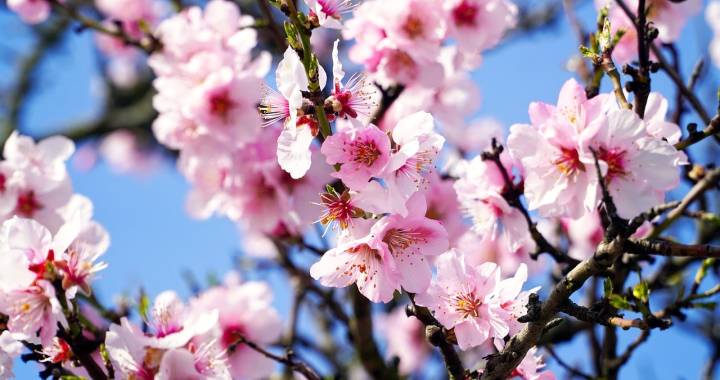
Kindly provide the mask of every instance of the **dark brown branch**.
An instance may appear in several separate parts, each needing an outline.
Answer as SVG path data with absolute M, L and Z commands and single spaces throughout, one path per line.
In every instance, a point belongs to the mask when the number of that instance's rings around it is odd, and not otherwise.
M 628 252 L 641 255 L 656 255 L 672 257 L 712 258 L 720 258 L 720 247 L 709 245 L 686 245 L 663 240 L 634 240 L 627 243 L 626 248 Z
M 559 311 L 569 315 L 581 321 L 612 327 L 618 327 L 626 330 L 631 328 L 648 329 L 647 323 L 641 319 L 628 320 L 617 316 L 604 314 L 576 304 L 569 300 L 566 303 L 560 306 Z
M 489 358 L 485 371 L 481 377 L 485 380 L 505 380 L 512 372 L 526 355 L 529 349 L 536 345 L 544 331 L 546 324 L 555 317 L 559 309 L 569 298 L 575 292 L 582 287 L 585 281 L 591 277 L 607 270 L 624 251 L 621 236 L 612 240 L 603 242 L 599 245 L 595 254 L 590 258 L 585 260 L 576 266 L 555 285 L 547 299 L 542 305 L 539 316 L 536 320 L 528 323 L 521 332 L 511 338 L 502 352 Z
M 703 140 L 708 137 L 713 136 L 717 136 L 718 133 L 720 133 L 720 115 L 715 115 L 708 124 L 703 130 L 695 133 L 691 133 L 687 138 L 679 142 L 674 145 L 676 149 L 683 150 Z
M 414 302 L 414 295 L 409 294 L 411 304 L 407 305 L 406 312 L 408 316 L 414 316 L 426 326 L 425 335 L 428 341 L 434 346 L 439 348 L 447 369 L 450 379 L 461 380 L 465 378 L 465 369 L 460 358 L 449 340 L 449 332 L 438 322 L 427 308 L 419 306 Z
M 706 173 L 703 179 L 696 183 L 693 187 L 685 196 L 681 201 L 679 205 L 670 212 L 665 220 L 661 224 L 654 228 L 651 237 L 657 237 L 674 223 L 677 219 L 681 217 L 691 204 L 695 202 L 707 190 L 717 185 L 720 180 L 720 168 L 716 168 Z

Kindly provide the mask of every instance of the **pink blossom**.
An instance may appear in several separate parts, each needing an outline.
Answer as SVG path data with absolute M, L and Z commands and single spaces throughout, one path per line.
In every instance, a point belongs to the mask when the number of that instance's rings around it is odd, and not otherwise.
M 40 362 L 60 363 L 67 362 L 70 358 L 72 353 L 69 345 L 66 341 L 61 338 L 55 337 L 52 341 L 51 345 L 44 347 L 41 353 L 47 357 Z
M 433 59 L 437 55 L 446 31 L 445 19 L 438 17 L 441 13 L 441 2 L 434 0 L 399 0 L 384 4 L 384 10 L 379 21 L 384 26 L 387 37 L 394 45 L 398 49 L 405 51 L 410 55 L 422 59 Z
M 21 342 L 15 338 L 14 334 L 6 330 L 0 333 L 0 379 L 5 380 L 15 378 L 13 371 L 13 361 L 21 354 L 23 346 Z
M 120 325 L 114 324 L 110 326 L 109 330 L 106 334 L 105 343 L 107 352 L 115 370 L 128 378 L 147 379 L 153 379 L 155 374 L 158 372 L 163 351 L 149 347 L 151 338 L 144 335 L 142 331 L 127 320 L 127 318 L 122 318 Z
M 458 239 L 468 230 L 468 226 L 464 222 L 463 217 L 458 200 L 457 194 L 454 188 L 454 181 L 449 179 L 442 179 L 436 172 L 429 175 L 429 187 L 424 193 L 427 203 L 427 208 L 426 217 L 440 222 L 447 232 L 450 245 L 454 247 L 457 243 Z
M 403 289 L 415 293 L 425 291 L 430 282 L 431 270 L 428 259 L 445 251 L 448 247 L 447 233 L 438 222 L 425 217 L 426 209 L 424 198 L 418 195 L 410 201 L 409 214 L 405 217 L 398 215 L 391 215 L 381 219 L 371 226 L 368 220 L 359 220 L 350 229 L 343 231 L 338 246 L 325 253 L 321 259 L 311 267 L 310 274 L 324 286 L 343 287 L 356 283 L 360 292 L 373 302 L 388 302 L 392 299 L 394 291 Z
M 363 189 L 371 178 L 382 174 L 390 159 L 390 140 L 388 136 L 374 125 L 363 126 L 358 120 L 348 119 L 350 120 L 339 120 L 336 124 L 337 132 L 326 139 L 320 151 L 325 155 L 327 163 L 331 165 L 340 164 L 340 169 L 331 175 L 340 179 L 350 188 L 359 190 Z
M 604 229 L 601 222 L 600 215 L 595 211 L 586 214 L 580 218 L 576 219 L 563 219 L 561 222 L 566 229 L 570 245 L 568 253 L 571 257 L 581 260 L 591 257 L 598 245 L 602 242 L 604 235 Z
M 510 243 L 509 251 L 523 253 L 532 252 L 536 245 L 530 233 L 527 222 L 522 212 L 508 203 L 504 196 L 507 189 L 506 181 L 499 168 L 494 162 L 484 160 L 480 157 L 476 157 L 466 165 L 464 173 L 456 182 L 454 186 L 462 209 L 474 220 L 473 229 L 477 234 L 486 235 L 492 240 L 499 239 L 502 234 L 506 242 Z M 501 161 L 509 176 L 512 172 L 511 159 L 504 152 L 501 156 Z
M 489 262 L 476 267 L 467 265 L 464 256 L 454 249 L 440 256 L 436 261 L 437 275 L 426 293 L 416 295 L 416 302 L 420 305 L 428 307 L 441 324 L 449 329 L 454 329 L 460 349 L 464 350 L 481 345 L 490 339 L 502 339 L 510 333 L 506 313 L 498 302 L 496 294 L 496 288 L 500 282 L 500 272 L 496 264 Z
M 400 83 L 404 85 L 417 84 L 428 87 L 436 86 L 442 83 L 443 69 L 436 56 L 440 48 L 440 43 L 443 37 L 444 22 L 431 11 L 438 8 L 438 2 L 434 1 L 403 0 L 391 3 L 389 10 L 387 4 L 380 1 L 365 1 L 355 9 L 353 18 L 347 22 L 343 35 L 345 39 L 355 39 L 356 43 L 350 50 L 350 59 L 355 62 L 364 64 L 372 79 L 384 86 Z M 418 12 L 411 13 L 408 8 L 412 8 Z
M 232 345 L 236 344 L 239 337 L 243 337 L 261 346 L 265 346 L 274 342 L 280 337 L 282 326 L 279 314 L 272 306 L 272 292 L 266 284 L 258 282 L 249 282 L 245 283 L 230 283 L 207 290 L 191 302 L 191 307 L 195 312 L 204 313 L 215 309 L 220 313 L 217 326 L 219 330 L 219 344 L 225 349 Z M 233 378 L 252 379 L 266 378 L 274 371 L 275 363 L 271 360 L 242 344 L 237 344 L 233 352 L 228 352 L 228 363 L 230 367 L 230 372 Z
M 185 346 L 192 338 L 206 333 L 214 327 L 218 319 L 218 313 L 210 310 L 204 313 L 193 313 L 179 298 L 173 291 L 166 291 L 159 294 L 155 299 L 153 306 L 150 311 L 148 324 L 152 327 L 155 335 L 150 343 L 153 347 L 161 349 L 171 349 Z
M 402 375 L 408 375 L 422 368 L 431 352 L 431 348 L 427 342 L 425 336 L 425 326 L 416 318 L 412 316 L 407 316 L 403 307 L 399 307 L 388 315 L 382 315 L 378 321 L 378 328 L 385 336 L 387 340 L 387 355 L 389 358 L 396 357 L 400 358 L 399 369 Z
M 308 91 L 309 82 L 304 66 L 297 53 L 289 47 L 284 54 L 284 58 L 278 65 L 276 72 L 276 83 L 280 92 L 287 101 L 287 105 L 280 102 L 280 98 L 274 95 L 270 98 L 266 98 L 261 106 L 267 111 L 287 108 L 289 113 L 285 121 L 283 130 L 278 138 L 277 151 L 278 162 L 281 168 L 290 174 L 293 179 L 301 179 L 310 168 L 312 156 L 310 146 L 318 130 L 317 121 L 310 116 L 298 118 L 303 105 L 303 98 L 302 91 Z M 327 78 L 324 70 L 320 67 L 318 75 L 320 88 L 324 88 Z M 273 112 L 265 113 L 266 118 L 276 118 Z
M 522 245 L 514 250 L 510 247 L 518 245 L 510 240 L 510 235 L 504 234 L 495 237 L 491 234 L 479 235 L 473 231 L 468 231 L 460 237 L 455 247 L 466 256 L 466 260 L 469 265 L 476 266 L 486 262 L 490 262 L 497 263 L 503 273 L 513 273 L 520 265 L 524 265 L 528 266 L 531 273 L 537 273 L 544 268 L 544 261 L 542 257 L 537 261 L 532 259 L 529 252 Z
M 597 180 L 592 153 L 582 147 L 581 141 L 586 140 L 595 132 L 604 119 L 603 114 L 607 95 L 600 95 L 587 100 L 584 88 L 572 78 L 563 85 L 556 106 L 538 102 L 530 105 L 529 112 L 532 125 L 518 124 L 512 126 L 507 144 L 514 159 L 522 163 L 525 176 L 524 189 L 529 209 L 533 210 L 537 209 L 542 216 L 561 216 L 578 217 L 594 209 L 598 202 Z
M 553 372 L 544 368 L 545 364 L 541 356 L 537 352 L 537 347 L 532 347 L 528 352 L 525 357 L 515 370 L 511 373 L 512 378 L 519 378 L 523 380 L 555 380 L 556 378 Z
M 351 76 L 347 83 L 343 84 L 343 80 L 345 75 L 342 64 L 339 58 L 339 52 L 338 48 L 339 40 L 335 40 L 333 47 L 332 55 L 333 63 L 333 86 L 331 96 L 326 100 L 326 104 L 330 104 L 334 112 L 341 118 L 358 118 L 362 120 L 364 124 L 367 124 L 372 116 L 379 102 L 380 94 L 377 88 L 368 80 L 366 75 L 361 73 Z
M 66 162 L 74 152 L 75 148 L 72 141 L 62 136 L 53 136 L 36 143 L 31 137 L 20 135 L 16 130 L 6 141 L 3 149 L 3 153 L 6 160 L 10 165 L 17 169 L 23 170 L 27 175 L 47 181 L 51 186 L 60 182 L 67 177 L 67 173 L 65 165 Z
M 444 8 L 447 13 L 449 36 L 456 39 L 461 47 L 475 51 L 480 52 L 495 46 L 509 29 L 513 28 L 517 21 L 518 8 L 512 2 L 504 0 L 451 0 L 444 2 Z
M 412 195 L 428 186 L 428 176 L 434 170 L 435 160 L 444 143 L 445 139 L 434 131 L 434 118 L 427 112 L 418 112 L 401 119 L 392 131 L 393 142 L 398 146 L 397 151 L 393 153 L 384 171 L 377 181 L 371 181 L 357 196 L 357 203 L 360 208 L 373 212 L 380 213 L 388 212 L 406 216 L 408 212 L 406 204 Z
M 353 0 L 304 0 L 310 10 L 310 16 L 313 17 L 313 16 L 317 17 L 319 24 L 325 28 L 342 29 L 342 20 L 343 14 L 350 12 L 354 6 L 353 4 Z
M 210 341 L 199 346 L 191 345 L 187 348 L 179 348 L 173 349 L 163 354 L 156 380 L 189 379 L 206 380 L 223 380 L 231 378 L 225 352 L 221 350 L 216 341 Z
M 132 133 L 125 130 L 118 130 L 107 135 L 99 145 L 98 150 L 103 159 L 116 171 L 120 173 L 134 173 L 138 174 L 150 172 L 160 164 L 160 156 L 148 148 L 141 145 L 139 138 Z
M 110 18 L 121 21 L 137 21 L 150 18 L 154 15 L 154 7 L 153 0 L 94 0 L 98 9 Z
M 666 192 L 676 187 L 680 180 L 678 169 L 678 151 L 666 141 L 647 134 L 647 124 L 630 110 L 614 110 L 609 112 L 603 124 L 589 142 L 589 149 L 596 151 L 603 170 L 604 180 L 617 207 L 619 216 L 628 219 L 648 210 L 654 205 L 662 203 Z
M 51 9 L 50 5 L 47 0 L 8 0 L 7 5 L 10 9 L 18 14 L 24 22 L 31 24 L 37 24 L 43 22 L 49 17 Z
M 527 308 L 529 295 L 540 290 L 539 286 L 528 291 L 523 291 L 522 289 L 528 277 L 528 269 L 526 264 L 522 263 L 517 268 L 514 276 L 503 279 L 496 287 L 497 300 L 503 310 L 507 313 L 508 317 L 506 321 L 509 327 L 509 335 L 512 336 L 518 333 L 522 330 L 523 324 L 517 319 L 527 314 Z M 496 348 L 501 349 L 504 345 L 503 341 L 496 338 L 495 343 Z
M 447 124 L 443 126 L 443 134 L 449 142 L 464 152 L 480 152 L 486 150 L 491 146 L 491 142 L 493 138 L 497 141 L 504 141 L 504 130 L 502 124 L 492 117 L 481 117 L 469 123 L 451 124 Z
M 203 84 L 194 90 L 190 97 L 186 112 L 188 117 L 196 121 L 200 128 L 206 129 L 208 133 L 222 140 L 238 143 L 248 142 L 258 133 L 261 122 L 256 110 L 257 95 L 260 91 L 261 82 L 259 78 L 247 75 L 238 76 L 229 68 L 224 68 L 219 71 L 209 75 Z
M 22 339 L 45 346 L 50 344 L 58 329 L 58 322 L 67 325 L 60 303 L 55 297 L 55 290 L 50 282 L 43 280 L 38 280 L 28 287 L 12 290 L 0 295 L 0 312 L 8 316 L 7 329 L 12 333 L 21 335 Z
M 480 62 L 471 62 L 456 45 L 442 48 L 439 54 L 438 59 L 444 69 L 444 80 L 436 86 L 428 87 L 419 84 L 408 86 L 386 112 L 380 126 L 391 125 L 407 115 L 420 111 L 428 111 L 446 128 L 453 127 L 464 123 L 465 118 L 477 112 L 481 100 L 480 91 L 471 79 L 467 71 L 477 66 Z

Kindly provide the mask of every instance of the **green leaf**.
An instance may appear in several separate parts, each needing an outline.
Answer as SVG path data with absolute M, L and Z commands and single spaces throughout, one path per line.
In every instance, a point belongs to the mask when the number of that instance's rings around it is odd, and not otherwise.
M 63 375 L 59 378 L 62 380 L 87 380 L 87 378 L 81 376 L 71 375 Z
M 605 297 L 609 297 L 613 292 L 613 287 L 612 280 L 608 278 L 606 278 L 603 283 L 604 295 Z
M 619 310 L 626 309 L 631 309 L 631 305 L 630 304 L 625 297 L 617 294 L 611 294 L 608 296 L 608 300 L 610 304 L 610 305 Z
M 644 303 L 647 303 L 648 301 L 649 296 L 650 292 L 648 285 L 645 281 L 641 281 L 632 289 L 633 296 L 639 300 Z
M 143 289 L 141 291 L 138 302 L 138 310 L 139 314 L 144 320 L 148 320 L 148 312 L 150 308 L 150 302 L 149 298 Z
M 593 60 L 597 58 L 598 54 L 592 49 L 588 48 L 584 46 L 580 46 L 579 49 L 581 54 L 585 57 Z

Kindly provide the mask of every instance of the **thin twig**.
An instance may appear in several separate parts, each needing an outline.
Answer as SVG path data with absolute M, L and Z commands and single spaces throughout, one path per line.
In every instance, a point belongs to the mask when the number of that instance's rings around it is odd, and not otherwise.
M 228 349 L 232 351 L 232 346 L 243 344 L 266 357 L 279 363 L 283 364 L 306 377 L 309 380 L 322 380 L 322 377 L 311 367 L 307 363 L 297 360 L 290 349 L 285 356 L 280 356 L 266 350 L 255 343 L 243 337 L 239 337 L 233 345 Z

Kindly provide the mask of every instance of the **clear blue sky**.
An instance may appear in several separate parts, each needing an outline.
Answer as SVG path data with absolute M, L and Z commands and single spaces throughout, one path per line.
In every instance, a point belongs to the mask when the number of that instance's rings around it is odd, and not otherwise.
M 135 294 L 141 285 L 152 295 L 166 289 L 176 289 L 187 296 L 188 292 L 181 273 L 190 268 L 200 279 L 210 272 L 222 275 L 231 266 L 231 257 L 237 253 L 240 237 L 232 223 L 221 219 L 202 221 L 191 220 L 185 213 L 183 206 L 188 187 L 185 181 L 174 168 L 174 163 L 168 162 L 150 177 L 125 176 L 114 174 L 106 165 L 101 164 L 89 172 L 71 171 L 76 191 L 91 198 L 95 205 L 95 217 L 111 232 L 112 244 L 104 259 L 111 265 L 97 282 L 99 292 L 108 301 L 113 294 L 124 293 Z M 571 76 L 564 68 L 565 61 L 576 49 L 578 44 L 563 18 L 557 27 L 516 40 L 487 55 L 482 66 L 474 76 L 482 91 L 484 100 L 479 114 L 493 116 L 507 124 L 527 121 L 527 103 L 536 100 L 554 102 L 561 84 Z M 22 118 L 23 129 L 31 132 L 44 134 L 92 117 L 97 113 L 99 100 L 92 96 L 96 76 L 95 59 L 90 34 L 70 35 L 49 61 L 44 64 L 36 80 L 39 84 Z M 707 356 L 707 348 L 681 326 L 665 332 L 653 332 L 648 344 L 637 351 L 631 364 L 626 366 L 622 374 L 625 379 L 693 379 L 698 377 Z M 28 30 L 13 16 L 0 11 L 0 29 L 6 37 L 0 44 L 0 87 L 12 79 L 5 47 L 21 53 L 28 50 Z M 683 72 L 687 75 L 696 59 L 705 54 L 711 33 L 700 15 L 687 27 L 679 44 L 683 52 Z M 558 350 L 570 363 L 585 357 L 587 350 L 584 339 Z M 277 307 L 287 310 L 286 288 L 277 285 Z M 593 11 L 589 2 L 580 10 L 586 25 L 592 25 Z M 16 372 L 20 379 L 34 378 L 37 373 L 21 365 Z M 703 86 L 707 105 L 713 104 L 714 82 Z M 622 334 L 621 346 L 634 338 L 635 332 Z M 652 84 L 661 89 L 668 88 L 667 80 L 659 79 Z M 718 74 L 714 66 L 710 73 Z

